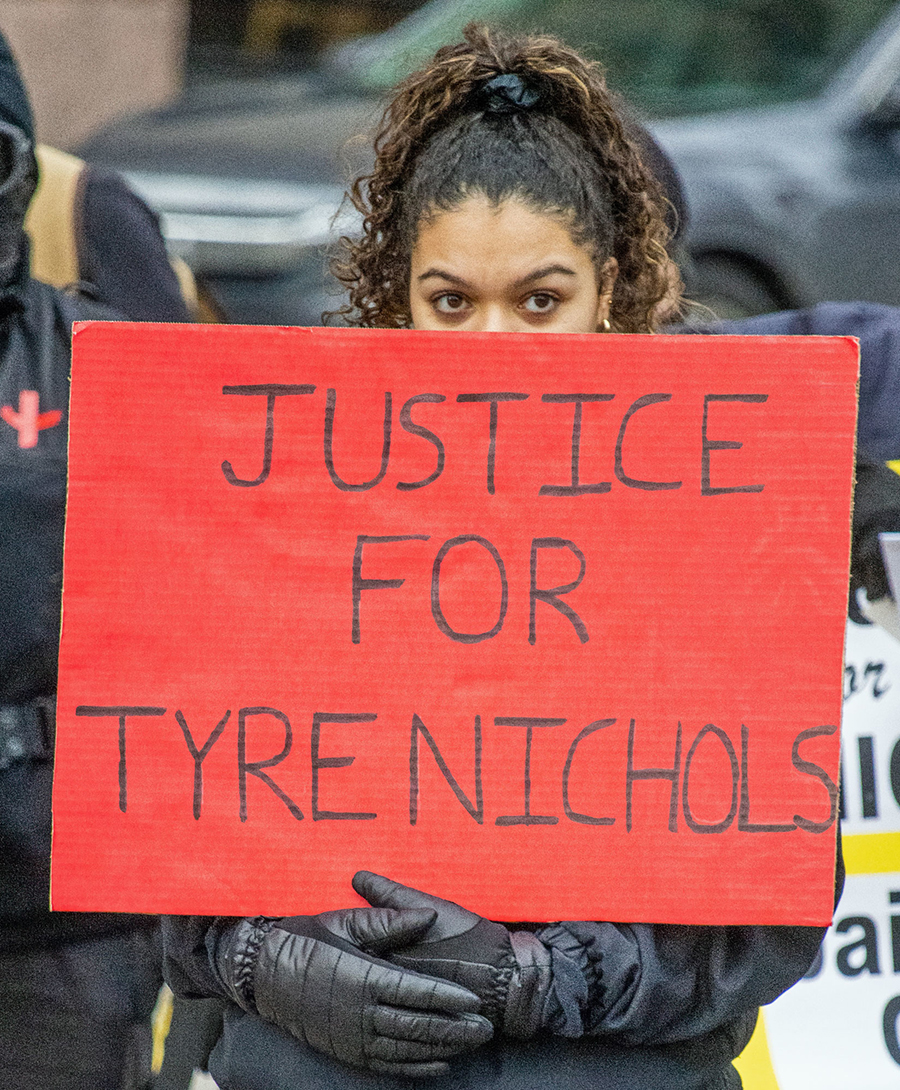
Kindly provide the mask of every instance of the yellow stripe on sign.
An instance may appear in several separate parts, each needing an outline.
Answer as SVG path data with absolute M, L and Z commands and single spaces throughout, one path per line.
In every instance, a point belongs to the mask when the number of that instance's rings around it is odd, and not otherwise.
M 755 1031 L 744 1050 L 734 1063 L 741 1077 L 744 1090 L 780 1090 L 772 1063 L 768 1046 L 763 1012 L 761 1010 Z
M 900 872 L 900 832 L 884 833 L 843 836 L 843 854 L 846 874 L 853 875 Z

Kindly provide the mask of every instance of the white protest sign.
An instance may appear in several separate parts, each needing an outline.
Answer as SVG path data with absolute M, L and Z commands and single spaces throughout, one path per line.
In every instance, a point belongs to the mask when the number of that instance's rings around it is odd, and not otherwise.
M 846 642 L 842 758 L 843 850 L 848 873 L 844 892 L 819 958 L 807 977 L 763 1011 L 756 1038 L 739 1064 L 746 1090 L 846 1090 L 857 1086 L 869 1090 L 895 1090 L 900 1084 L 900 643 L 878 625 L 861 626 L 848 621 Z

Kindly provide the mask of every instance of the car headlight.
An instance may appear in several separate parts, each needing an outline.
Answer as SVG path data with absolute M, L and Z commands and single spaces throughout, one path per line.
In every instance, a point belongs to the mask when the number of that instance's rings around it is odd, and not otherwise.
M 125 175 L 130 186 L 157 212 L 168 248 L 199 273 L 244 275 L 278 275 L 296 268 L 311 251 L 322 251 L 341 234 L 354 233 L 359 230 L 359 217 L 352 208 L 343 204 L 344 192 L 339 186 L 132 172 Z

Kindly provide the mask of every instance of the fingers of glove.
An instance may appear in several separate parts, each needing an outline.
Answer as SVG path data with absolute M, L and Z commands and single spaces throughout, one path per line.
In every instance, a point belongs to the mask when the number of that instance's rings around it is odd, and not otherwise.
M 400 909 L 405 908 L 431 908 L 437 911 L 438 917 L 429 934 L 429 939 L 444 938 L 467 930 L 475 924 L 480 917 L 455 903 L 403 885 L 383 876 L 366 871 L 358 871 L 352 880 L 353 889 L 373 905 Z
M 493 1026 L 486 1018 L 475 1014 L 465 1014 L 452 1018 L 444 1018 L 381 1005 L 374 1008 L 372 1019 L 372 1029 L 377 1036 L 376 1040 L 420 1046 L 425 1049 L 436 1049 L 435 1055 L 448 1056 L 479 1047 L 489 1041 L 493 1035 Z M 383 1058 L 389 1058 L 386 1053 L 387 1045 L 381 1045 L 378 1054 Z M 425 1058 L 424 1052 L 420 1054 L 409 1052 L 410 1058 Z
M 379 966 L 370 976 L 370 995 L 379 1003 L 422 1011 L 438 1012 L 448 1014 L 477 1013 L 482 1003 L 477 995 L 463 987 L 443 980 L 390 966 Z
M 390 1063 L 373 1059 L 367 1062 L 368 1069 L 374 1073 L 391 1076 L 398 1076 L 410 1078 L 428 1078 L 448 1074 L 449 1066 L 446 1062 L 416 1063 Z
M 355 891 L 376 906 L 399 908 L 425 908 L 434 907 L 434 903 L 440 899 L 403 885 L 389 878 L 366 871 L 359 871 L 352 877 L 352 885 Z
M 322 913 L 318 918 L 326 929 L 356 946 L 371 953 L 380 954 L 403 948 L 422 938 L 436 919 L 437 913 L 431 908 L 400 909 L 380 907 L 358 908 Z
M 425 1044 L 420 1042 L 379 1038 L 368 1044 L 366 1054 L 367 1062 L 375 1059 L 387 1062 L 432 1062 L 438 1060 L 450 1060 L 464 1050 L 446 1045 Z

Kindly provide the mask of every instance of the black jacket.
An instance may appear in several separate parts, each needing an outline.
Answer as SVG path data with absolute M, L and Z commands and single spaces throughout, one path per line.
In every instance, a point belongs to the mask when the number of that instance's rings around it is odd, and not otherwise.
M 0 144 L 3 150 L 0 178 L 0 951 L 59 942 L 135 926 L 135 917 L 76 914 L 51 915 L 48 909 L 54 702 L 56 683 L 66 486 L 67 421 L 72 321 L 84 319 L 111 319 L 121 315 L 83 296 L 65 294 L 31 279 L 23 220 L 38 177 L 32 141 L 23 129 L 4 120 L 0 109 Z M 157 234 L 156 248 L 144 246 L 140 238 L 121 238 L 119 249 L 140 267 L 144 248 L 143 277 L 153 279 L 155 261 L 171 276 L 161 239 Z M 0 88 L 10 74 L 0 47 Z M 177 319 L 177 309 L 163 316 Z

